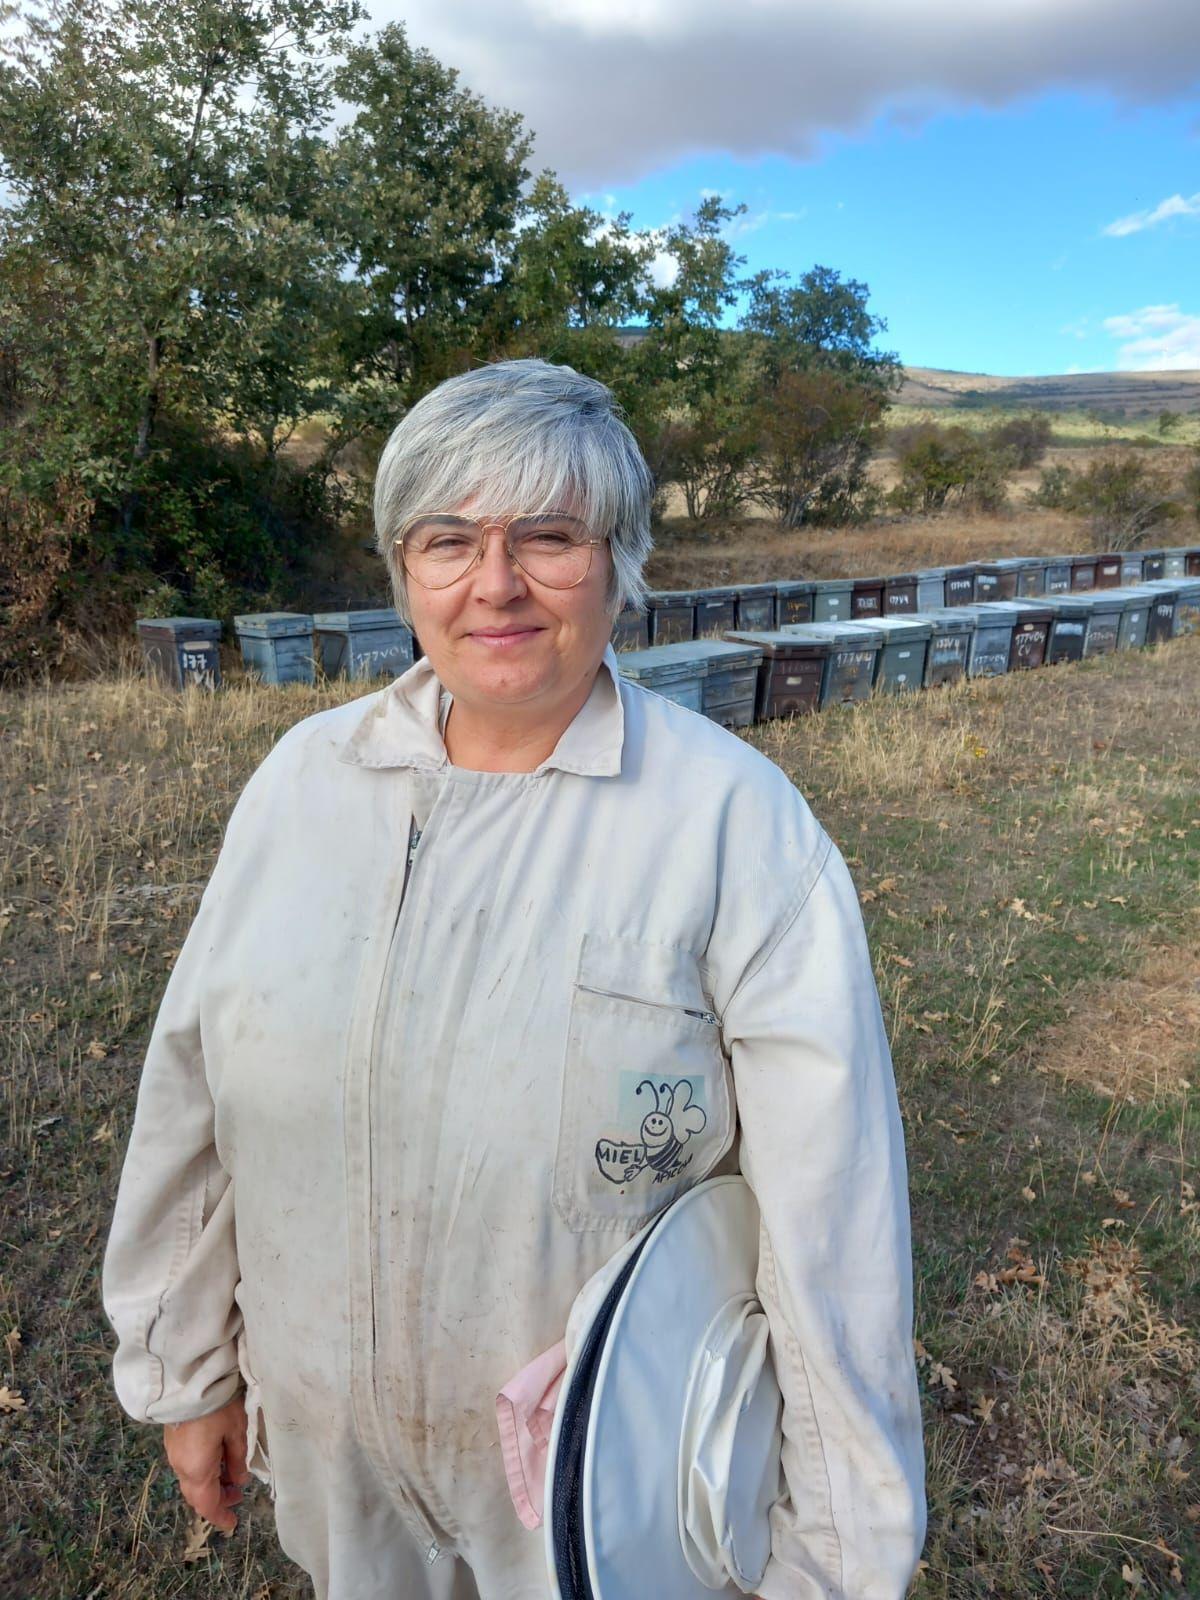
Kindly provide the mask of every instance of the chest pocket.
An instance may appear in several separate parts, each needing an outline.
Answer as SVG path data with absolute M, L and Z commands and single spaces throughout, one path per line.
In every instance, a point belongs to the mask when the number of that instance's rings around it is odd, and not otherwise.
M 571 1003 L 554 1176 L 554 1204 L 572 1231 L 638 1227 L 706 1175 L 731 1144 L 734 1099 L 718 1021 L 702 988 L 698 967 L 690 953 L 679 948 L 586 934 Z

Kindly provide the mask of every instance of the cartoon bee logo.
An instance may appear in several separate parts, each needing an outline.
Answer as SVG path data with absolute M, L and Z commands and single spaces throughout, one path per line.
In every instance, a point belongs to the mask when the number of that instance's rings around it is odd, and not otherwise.
M 645 1089 L 653 1096 L 654 1105 L 642 1121 L 639 1140 L 624 1141 L 601 1138 L 597 1143 L 595 1154 L 600 1173 L 613 1184 L 629 1183 L 648 1167 L 654 1172 L 653 1182 L 660 1183 L 676 1176 L 691 1162 L 692 1154 L 683 1155 L 684 1146 L 706 1126 L 707 1116 L 703 1108 L 692 1100 L 692 1085 L 688 1079 L 657 1084 L 645 1078 L 634 1091 L 640 1097 Z

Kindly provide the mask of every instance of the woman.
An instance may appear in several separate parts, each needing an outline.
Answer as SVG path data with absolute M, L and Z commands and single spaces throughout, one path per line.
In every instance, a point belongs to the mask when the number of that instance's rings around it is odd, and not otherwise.
M 512 1513 L 497 1432 L 494 1399 L 506 1379 L 561 1338 L 575 1294 L 647 1220 L 706 1175 L 742 1171 L 764 1221 L 759 1284 L 783 1398 L 785 1494 L 774 1510 L 765 1599 L 900 1597 L 924 1535 L 923 1456 L 911 1336 L 911 1259 L 904 1147 L 890 1059 L 855 893 L 841 857 L 784 774 L 736 735 L 618 677 L 609 631 L 620 607 L 642 600 L 651 486 L 645 463 L 602 384 L 535 360 L 500 363 L 448 380 L 411 410 L 384 448 L 374 494 L 379 545 L 426 656 L 387 688 L 293 726 L 246 784 L 151 1035 L 105 1268 L 105 1305 L 118 1334 L 115 1387 L 131 1416 L 166 1426 L 167 1453 L 194 1508 L 228 1528 L 246 1463 L 273 1483 L 281 1545 L 330 1600 L 531 1599 L 548 1593 L 541 1538 Z M 680 1115 L 669 1139 L 644 1134 L 647 1081 L 665 1086 Z

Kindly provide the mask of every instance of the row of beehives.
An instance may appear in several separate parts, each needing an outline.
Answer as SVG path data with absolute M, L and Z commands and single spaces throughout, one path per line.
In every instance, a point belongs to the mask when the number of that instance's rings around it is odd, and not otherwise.
M 857 621 L 925 615 L 941 609 L 998 600 L 1088 594 L 1165 579 L 1200 578 L 1200 546 L 1136 553 L 1042 558 L 1023 557 L 874 578 L 782 581 L 681 591 L 652 591 L 642 612 L 623 612 L 613 627 L 614 644 L 620 651 L 721 636 L 731 631 L 762 631 L 799 623 Z M 235 627 L 246 666 L 268 682 L 313 681 L 317 664 L 327 676 L 371 677 L 401 673 L 422 652 L 394 609 L 381 608 L 314 615 L 276 612 L 236 617 Z M 220 623 L 214 619 L 176 617 L 138 620 L 138 630 L 148 671 L 177 687 L 190 682 L 213 688 L 219 681 Z
M 989 676 L 1155 644 L 1181 634 L 1200 631 L 1200 577 L 1155 581 L 1135 587 L 1017 600 L 992 601 L 929 609 L 928 613 L 841 621 L 786 623 L 772 629 L 730 629 L 723 636 L 662 644 L 619 654 L 622 674 L 730 727 L 864 699 L 874 690 L 893 693 L 949 683 L 963 677 Z

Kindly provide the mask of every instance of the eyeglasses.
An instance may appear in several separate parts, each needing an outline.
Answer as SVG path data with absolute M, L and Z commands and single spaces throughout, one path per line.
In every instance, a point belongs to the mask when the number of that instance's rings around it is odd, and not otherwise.
M 496 527 L 503 532 L 507 554 L 528 577 L 551 588 L 566 589 L 581 583 L 590 569 L 593 548 L 607 541 L 593 536 L 587 524 L 567 512 L 553 511 L 542 513 L 480 520 L 455 513 L 426 513 L 413 518 L 395 540 L 406 574 L 424 588 L 443 589 L 462 579 L 483 556 L 486 531 Z

